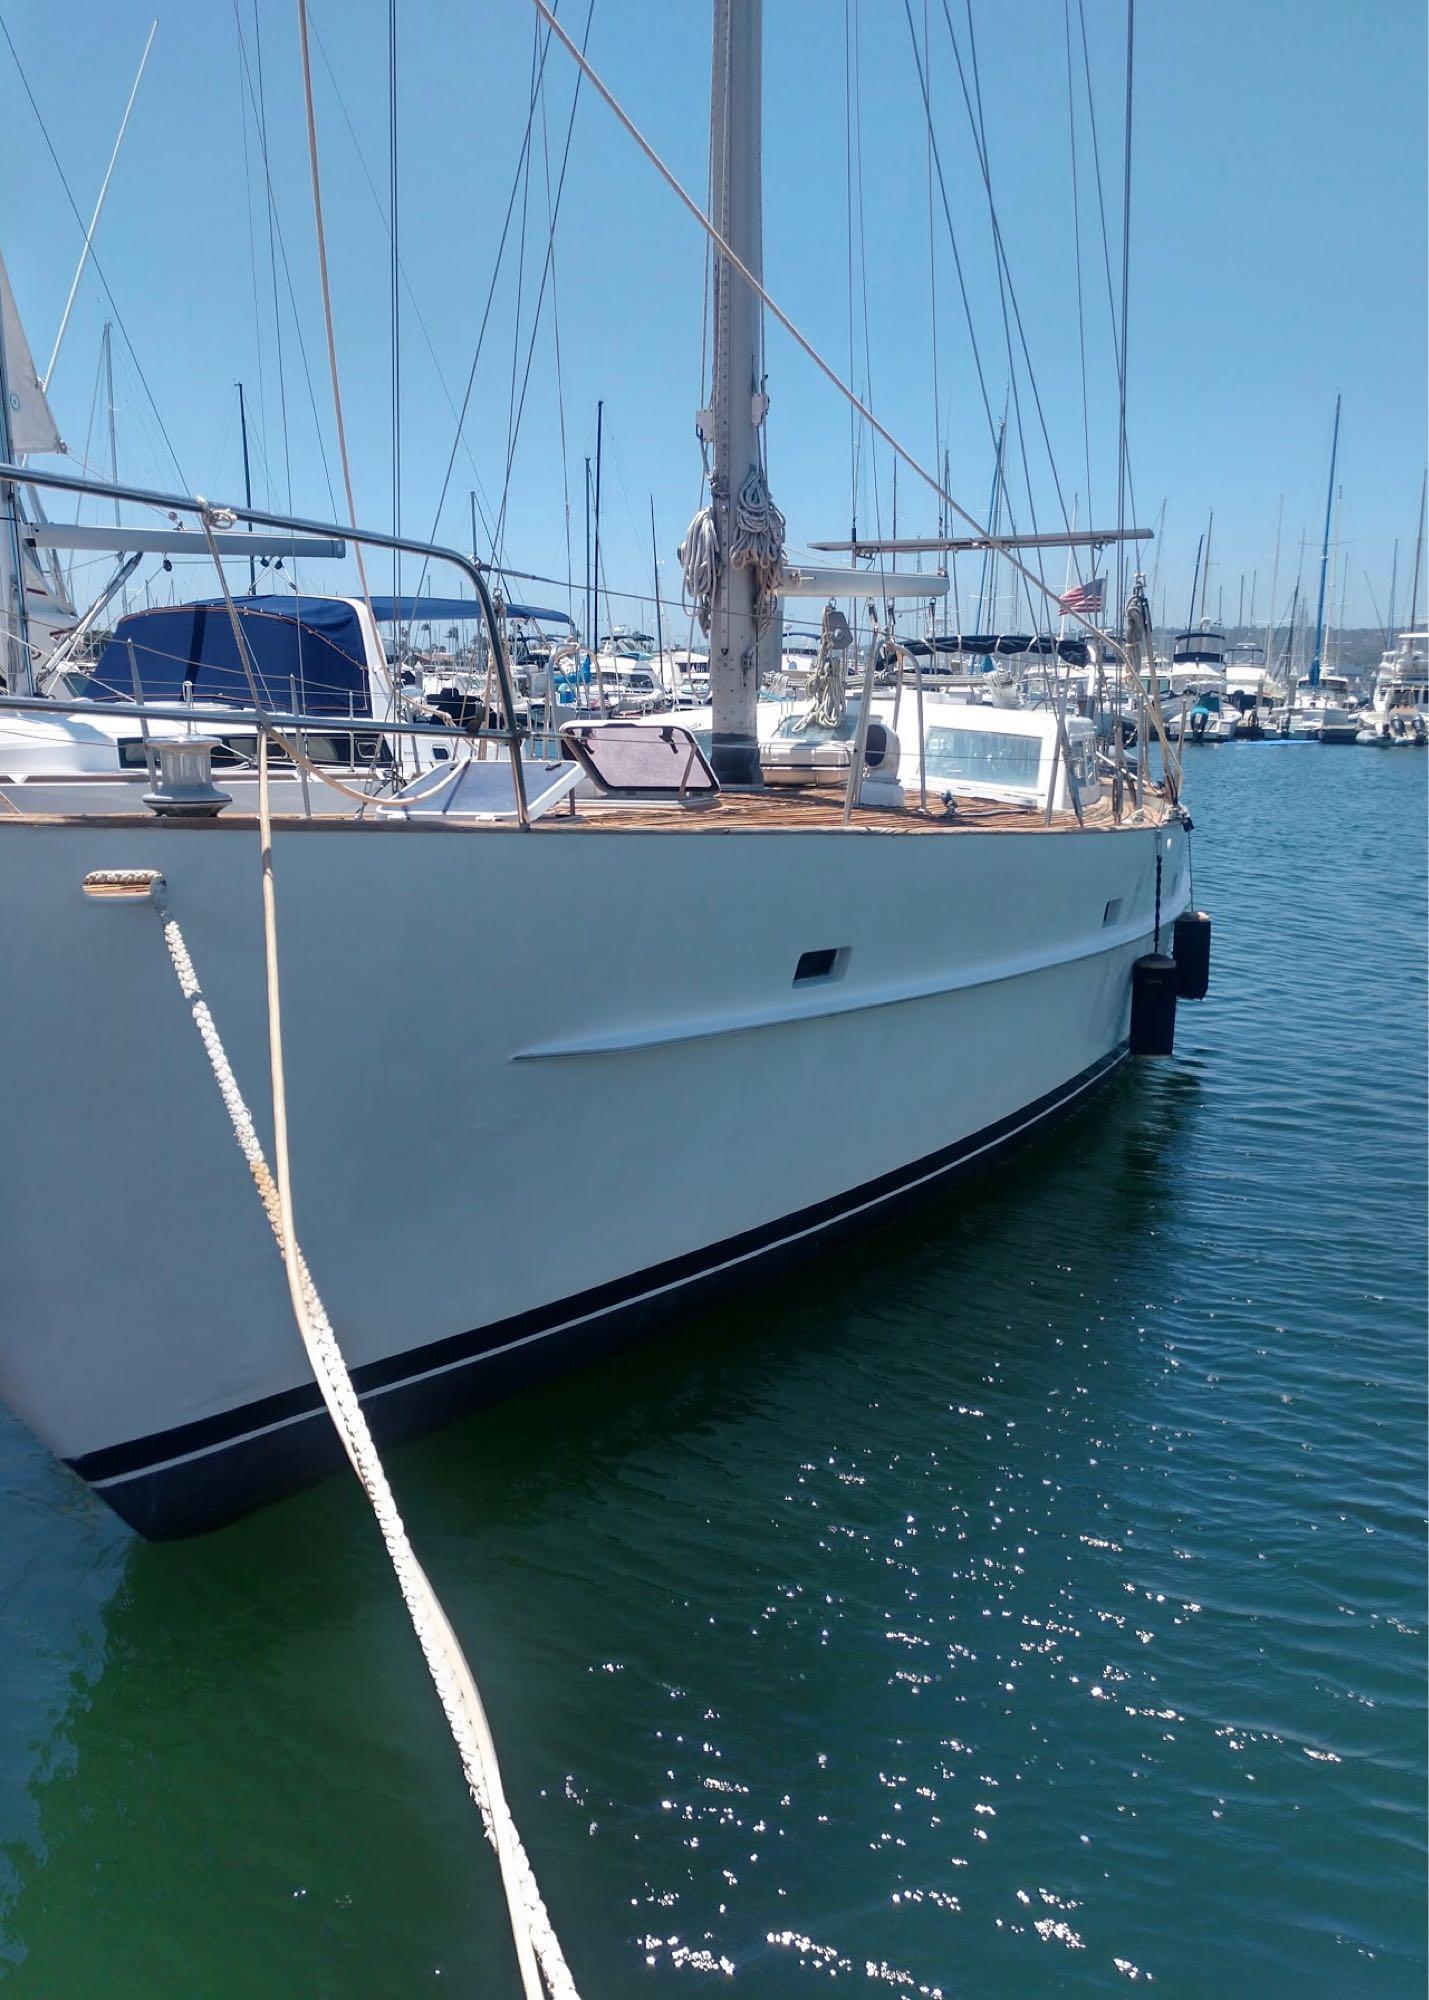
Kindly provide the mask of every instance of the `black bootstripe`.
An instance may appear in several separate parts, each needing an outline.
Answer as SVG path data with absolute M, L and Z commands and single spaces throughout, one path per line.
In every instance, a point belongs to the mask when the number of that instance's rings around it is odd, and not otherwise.
M 1127 1054 L 1123 1044 L 1065 1085 L 958 1142 L 850 1190 L 723 1241 L 485 1327 L 413 1348 L 353 1369 L 353 1381 L 364 1400 L 414 1389 L 433 1376 L 495 1358 L 539 1339 L 634 1311 L 647 1319 L 656 1300 L 664 1307 L 671 1294 L 718 1277 L 729 1267 L 768 1257 L 852 1218 L 861 1226 L 868 1210 L 935 1191 L 936 1184 L 989 1153 L 1010 1146 L 1061 1113 L 1117 1067 Z M 308 1419 L 327 1418 L 316 1383 L 306 1383 L 203 1419 L 95 1451 L 66 1462 L 132 1520 L 122 1489 L 132 1480 L 181 1473 L 183 1462 Z M 452 1416 L 467 1405 L 455 1395 Z

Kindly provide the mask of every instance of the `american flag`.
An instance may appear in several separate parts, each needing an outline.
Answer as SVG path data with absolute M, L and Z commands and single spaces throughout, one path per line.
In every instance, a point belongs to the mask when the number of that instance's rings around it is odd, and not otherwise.
M 1059 609 L 1065 613 L 1097 614 L 1102 610 L 1104 579 L 1099 577 L 1074 587 L 1059 598 Z

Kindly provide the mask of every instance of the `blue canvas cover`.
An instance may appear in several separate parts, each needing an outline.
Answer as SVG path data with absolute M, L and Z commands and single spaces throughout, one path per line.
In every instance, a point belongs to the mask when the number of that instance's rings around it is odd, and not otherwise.
M 1016 656 L 1030 654 L 1047 657 L 1055 655 L 1070 665 L 1085 666 L 1089 659 L 1087 642 L 1079 637 L 1058 638 L 1048 635 L 998 634 L 939 634 L 930 640 L 911 638 L 902 641 L 904 650 L 915 656 L 929 657 L 933 652 L 983 656 L 988 663 L 986 670 L 991 670 L 991 655 Z
M 370 600 L 375 620 L 379 624 L 421 625 L 475 620 L 481 617 L 480 606 L 475 600 L 449 597 L 373 595 Z M 557 610 L 508 602 L 504 607 L 507 620 L 527 619 L 571 627 L 572 622 L 566 613 Z
M 296 688 L 298 711 L 306 714 L 365 715 L 371 712 L 362 630 L 355 608 L 343 599 L 262 595 L 234 600 L 265 705 L 275 711 L 291 711 Z M 135 612 L 121 619 L 90 675 L 87 698 L 128 702 L 134 697 L 129 645 L 132 640 L 143 697 L 154 702 L 180 702 L 186 681 L 197 701 L 226 701 L 238 707 L 251 707 L 251 695 L 223 598 Z

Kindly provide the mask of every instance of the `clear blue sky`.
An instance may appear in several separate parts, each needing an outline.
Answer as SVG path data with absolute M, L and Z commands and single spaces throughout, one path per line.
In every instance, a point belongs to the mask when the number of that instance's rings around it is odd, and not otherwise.
M 1318 559 L 1333 396 L 1343 390 L 1343 543 L 1349 554 L 1348 623 L 1374 623 L 1365 571 L 1385 609 L 1393 538 L 1401 537 L 1401 612 L 1426 447 L 1425 21 L 1421 0 L 1199 0 L 1193 5 L 1138 6 L 1129 375 L 1133 479 L 1146 525 L 1168 504 L 1156 588 L 1179 619 L 1206 514 L 1216 515 L 1210 604 L 1234 619 L 1242 573 L 1265 617 L 1278 496 L 1286 496 L 1281 598 L 1287 598 L 1304 530 Z M 152 13 L 159 31 L 98 240 L 98 255 L 191 490 L 241 492 L 234 380 L 249 387 L 258 497 L 329 512 L 319 426 L 339 497 L 313 238 L 292 0 L 257 0 L 273 184 L 318 411 L 314 419 L 280 264 L 283 369 L 278 370 L 265 197 L 232 0 L 0 0 L 80 208 L 91 207 Z M 697 230 L 588 89 L 580 102 L 555 254 L 573 568 L 583 573 L 583 465 L 605 397 L 607 579 L 649 589 L 649 496 L 660 527 L 662 590 L 675 590 L 674 548 L 697 499 L 704 250 Z M 535 16 L 526 0 L 398 0 L 401 251 L 427 332 L 403 297 L 404 522 L 428 534 L 456 428 L 426 338 L 456 399 L 464 389 L 525 124 Z M 1063 0 L 973 1 L 991 170 L 1004 240 L 1063 487 L 1086 504 Z M 859 28 L 853 74 L 862 148 L 862 255 L 855 251 L 855 378 L 896 433 L 925 461 L 934 455 L 927 147 L 903 0 L 849 0 Z M 386 227 L 348 127 L 350 117 L 382 204 L 387 190 L 387 8 L 369 0 L 311 0 L 319 123 L 342 373 L 361 514 L 391 520 L 390 322 Z M 776 298 L 841 369 L 850 370 L 844 7 L 835 0 L 765 0 L 766 279 Z M 708 9 L 693 0 L 596 0 L 591 58 L 688 187 L 702 197 L 707 169 Z M 6 49 L 0 42 L 0 127 L 7 135 L 1 244 L 41 368 L 61 312 L 81 236 Z M 777 327 L 769 332 L 771 482 L 797 544 L 848 532 L 849 411 Z M 927 15 L 936 127 L 989 393 L 1000 409 L 1008 374 L 987 211 L 942 10 L 931 0 Z M 504 551 L 519 568 L 565 573 L 561 419 L 548 295 L 512 472 Z M 440 536 L 467 540 L 474 458 L 490 519 L 503 490 L 517 304 L 520 198 Z M 941 209 L 933 231 L 942 415 L 955 495 L 976 514 L 985 510 L 992 456 Z M 1085 99 L 1077 107 L 1093 511 L 1115 514 L 1115 377 Z M 1119 264 L 1124 7 L 1085 0 L 1114 268 Z M 62 433 L 79 450 L 90 425 L 105 294 L 90 271 L 51 390 Z M 178 477 L 122 341 L 115 339 L 120 473 L 165 486 Z M 546 239 L 546 186 L 539 153 L 528 200 L 518 381 Z M 553 177 L 558 170 L 575 70 L 553 45 L 544 104 Z M 859 526 L 890 525 L 890 463 L 863 450 Z M 1043 527 L 1059 515 L 1024 379 L 1033 497 Z M 931 533 L 935 503 L 900 473 L 899 530 Z M 236 0 L 252 65 L 255 0 Z M 1014 450 L 1014 504 L 1027 525 L 1020 459 Z M 562 15 L 580 26 L 586 0 L 564 0 Z M 102 406 L 89 455 L 104 457 Z M 951 13 L 967 53 L 962 0 Z

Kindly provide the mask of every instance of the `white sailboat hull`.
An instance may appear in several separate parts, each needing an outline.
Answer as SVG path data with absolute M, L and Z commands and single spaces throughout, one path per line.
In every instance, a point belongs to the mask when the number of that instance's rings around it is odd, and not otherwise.
M 1182 827 L 941 834 L 459 830 L 313 821 L 279 830 L 275 851 L 297 1232 L 379 1436 L 425 1429 L 508 1387 L 589 1355 L 670 1310 L 863 1223 L 985 1161 L 1085 1095 L 1125 1050 L 1132 960 L 1151 948 L 1159 853 L 1163 932 L 1188 900 Z M 0 1395 L 142 1533 L 178 1534 L 222 1520 L 338 1462 L 293 1324 L 282 1269 L 148 903 L 98 903 L 80 888 L 93 869 L 159 869 L 241 1087 L 268 1144 L 267 1058 L 256 834 L 230 819 L 198 825 L 0 824 L 0 901 L 9 968 L 0 1096 L 12 1113 L 0 1163 Z M 832 978 L 795 985 L 801 953 L 841 953 Z

